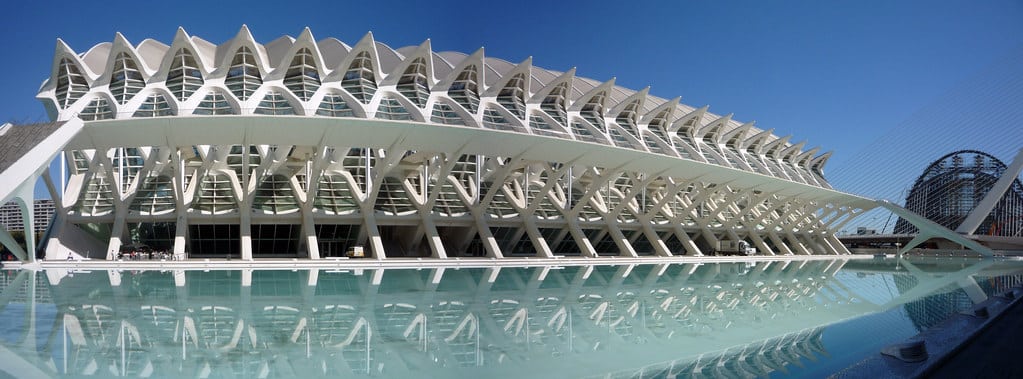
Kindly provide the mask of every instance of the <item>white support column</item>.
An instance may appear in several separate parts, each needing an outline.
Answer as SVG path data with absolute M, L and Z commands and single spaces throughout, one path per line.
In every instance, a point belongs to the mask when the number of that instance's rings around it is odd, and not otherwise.
M 240 238 L 240 247 L 241 259 L 249 261 L 253 259 L 252 243 L 251 212 L 251 208 L 247 199 L 241 203 L 239 208 L 240 218 L 239 232 Z
M 315 226 L 311 211 L 309 208 L 304 207 L 301 209 L 302 215 L 302 228 L 307 248 L 309 259 L 317 260 L 320 259 L 320 255 L 317 236 L 316 235 Z
M 22 214 L 22 218 L 25 236 L 26 247 L 23 251 L 21 247 L 1 224 L 0 226 L 0 242 L 12 252 L 20 260 L 24 262 L 31 262 L 35 261 L 35 247 L 36 243 L 34 233 L 33 223 L 34 217 L 33 201 L 34 197 L 34 180 L 28 180 L 20 184 L 12 193 L 14 197 L 11 200 L 15 202 Z
M 554 256 L 547 243 L 538 229 L 533 219 L 530 217 L 528 218 L 524 218 L 524 229 L 529 236 L 532 243 L 537 250 L 536 256 L 546 258 L 553 258 Z
M 774 230 L 768 230 L 767 234 L 769 238 L 773 243 L 780 251 L 784 255 L 794 255 L 794 252 L 790 248 L 777 234 Z
M 825 238 L 838 253 L 842 255 L 850 255 L 851 253 L 841 242 L 839 239 L 829 232 L 830 233 L 826 233 Z
M 29 261 L 34 261 L 36 254 L 36 233 L 34 225 L 34 198 L 31 193 L 30 193 L 19 199 L 18 205 L 22 213 L 23 229 L 25 234 L 26 250 L 26 255 Z
M 608 221 L 607 226 L 608 232 L 618 248 L 621 256 L 632 257 L 638 257 L 638 255 L 628 240 L 628 239 L 616 224 Z
M 786 231 L 785 234 L 791 246 L 795 248 L 800 254 L 807 255 L 813 255 L 791 231 Z
M 654 231 L 650 220 L 645 220 L 641 223 L 643 224 L 642 231 L 645 236 L 654 248 L 655 252 L 658 256 L 669 257 L 674 255 L 669 250 L 664 242 L 656 232 Z
M 187 240 L 187 230 L 188 226 L 187 219 L 187 214 L 178 210 L 175 225 L 175 232 L 173 250 L 173 255 L 176 257 L 185 258 L 185 251 Z
M 372 206 L 362 206 L 362 212 L 364 219 L 363 228 L 367 234 L 368 241 L 373 254 L 374 258 L 378 260 L 387 259 L 377 223 L 374 216 Z
M 444 259 L 448 258 L 446 251 L 441 238 L 438 232 L 434 221 L 430 215 L 421 213 L 422 219 L 422 227 L 424 228 L 429 246 L 431 250 L 432 256 L 434 258 Z
M 43 172 L 42 177 L 46 186 L 51 199 L 54 203 L 54 208 L 59 211 L 64 205 L 62 197 L 62 192 L 59 191 L 56 186 L 53 182 L 50 173 L 48 166 Z M 62 176 L 62 181 L 64 180 Z
M 807 239 L 813 243 L 818 249 L 826 254 L 839 254 L 822 235 L 816 232 L 807 235 Z
M 580 249 L 581 255 L 585 257 L 594 258 L 598 256 L 592 244 L 588 239 L 583 231 L 574 217 L 570 218 L 566 215 L 568 229 L 577 245 Z
M 813 234 L 812 236 L 818 241 L 818 245 L 828 253 L 837 255 L 841 255 L 841 251 L 834 247 L 831 243 L 827 238 L 826 234 Z
M 698 247 L 685 230 L 681 225 L 676 223 L 674 226 L 674 232 L 675 236 L 679 239 L 686 251 L 692 256 L 703 256 L 703 253 Z
M 28 255 L 6 229 L 6 228 L 0 225 L 0 243 L 14 254 L 17 259 L 23 262 L 30 262 L 34 260 L 34 256 Z
M 720 248 L 720 242 L 714 234 L 715 233 L 711 232 L 707 226 L 703 226 L 701 229 L 701 234 L 710 245 L 712 250 L 716 250 Z
M 754 228 L 747 224 L 747 229 L 749 232 L 749 237 L 753 242 L 756 247 L 766 255 L 777 255 L 766 243 L 763 239 L 757 232 Z
M 187 258 L 186 254 L 188 219 L 185 204 L 186 195 L 185 193 L 187 189 L 184 180 L 184 163 L 180 155 L 180 151 L 176 149 L 171 149 L 169 159 L 173 168 L 173 173 L 171 181 L 174 192 L 175 210 L 176 217 L 175 226 L 175 234 L 173 242 L 173 256 L 183 259 Z M 202 180 L 198 177 L 192 180 Z
M 108 245 L 106 257 L 106 260 L 114 260 L 122 245 L 122 235 L 124 234 L 126 221 L 125 222 L 127 210 L 122 207 L 117 207 L 115 210 L 115 215 L 114 222 L 111 229 L 111 236 Z
M 489 228 L 483 215 L 482 207 L 475 205 L 471 212 L 474 218 L 477 227 L 477 231 L 487 253 L 487 256 L 493 258 L 503 258 L 503 254 L 500 247 Z

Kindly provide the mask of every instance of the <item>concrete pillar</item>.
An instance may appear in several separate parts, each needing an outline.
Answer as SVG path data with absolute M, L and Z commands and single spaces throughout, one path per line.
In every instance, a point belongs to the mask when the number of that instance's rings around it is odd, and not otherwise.
M 185 252 L 187 241 L 187 230 L 188 226 L 186 213 L 179 210 L 177 214 L 175 229 L 173 252 L 175 257 L 186 258 Z
M 487 256 L 493 258 L 503 258 L 503 254 L 487 223 L 482 214 L 482 210 L 474 209 L 472 213 L 477 226 L 477 231 L 487 253 Z
M 302 214 L 302 229 L 308 252 L 308 258 L 316 260 L 320 259 L 320 255 L 317 236 L 316 235 L 315 226 L 311 211 L 312 210 L 304 208 L 301 210 Z
M 843 255 L 847 255 L 852 254 L 841 242 L 834 234 L 828 233 L 825 235 L 825 239 L 830 242 L 831 246 L 835 249 L 837 253 Z
M 544 258 L 553 258 L 553 254 L 544 238 L 538 229 L 532 217 L 524 217 L 524 229 L 529 236 L 533 246 L 537 249 L 536 256 Z
M 573 238 L 580 250 L 582 256 L 593 258 L 598 256 L 592 244 L 585 235 L 577 221 L 574 217 L 566 216 L 567 220 L 567 226 Z
M 688 234 L 680 224 L 676 223 L 674 225 L 674 233 L 677 239 L 678 238 L 689 255 L 696 256 L 702 256 L 704 255 L 695 243 L 688 235 Z
M 109 260 L 114 260 L 122 245 L 122 236 L 125 230 L 125 221 L 127 210 L 121 207 L 116 207 L 114 222 L 111 229 L 111 236 L 108 245 L 106 259 Z
M 786 235 L 787 239 L 791 242 L 792 247 L 802 254 L 807 255 L 813 255 L 791 231 L 786 231 Z
M 620 251 L 620 256 L 634 257 L 638 257 L 638 255 L 627 239 L 618 227 L 617 225 L 609 222 L 607 226 L 612 238 L 618 247 Z
M 384 249 L 378 226 L 374 216 L 372 207 L 363 206 L 362 209 L 362 213 L 364 217 L 364 222 L 363 229 L 367 234 L 369 245 L 375 259 L 382 260 L 387 258 Z
M 715 251 L 719 249 L 720 247 L 719 241 L 712 231 L 710 231 L 708 227 L 704 226 L 701 229 L 701 234 L 705 239 L 711 247 L 711 249 Z
M 781 254 L 786 255 L 794 255 L 793 251 L 789 247 L 788 245 L 783 242 L 773 230 L 768 230 L 767 234 L 769 238 L 780 251 Z
M 765 242 L 761 236 L 756 233 L 753 229 L 747 226 L 747 230 L 749 230 L 749 237 L 753 242 L 756 247 L 766 255 L 775 255 L 775 253 Z
M 240 218 L 240 223 L 239 227 L 241 259 L 249 261 L 253 260 L 251 221 L 251 207 L 246 200 L 239 208 Z
M 430 246 L 433 258 L 437 258 L 444 259 L 448 258 L 442 241 L 433 220 L 429 214 L 421 214 L 422 220 L 422 227 L 424 228 L 429 246 Z
M 649 220 L 643 220 L 643 230 L 644 235 L 650 242 L 658 256 L 668 257 L 674 255 L 669 250 L 664 242 L 654 230 Z

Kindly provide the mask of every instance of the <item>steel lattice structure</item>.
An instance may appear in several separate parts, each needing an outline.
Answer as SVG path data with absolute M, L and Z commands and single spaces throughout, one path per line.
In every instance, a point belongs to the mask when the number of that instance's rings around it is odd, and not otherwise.
M 915 182 L 906 199 L 906 208 L 949 229 L 956 229 L 988 193 L 1007 170 L 1007 166 L 1000 160 L 984 152 L 972 150 L 962 150 L 950 153 L 932 162 Z M 976 230 L 975 234 L 1002 236 L 1019 236 L 1023 228 L 1023 186 L 1017 178 Z M 917 232 L 917 227 L 900 217 L 895 226 L 894 232 L 898 234 L 911 234 Z
M 128 241 L 200 256 L 295 256 L 315 258 L 338 255 L 350 246 L 366 244 L 374 257 L 415 256 L 490 256 L 702 255 L 719 249 L 722 243 L 746 241 L 764 254 L 847 254 L 833 234 L 854 214 L 875 206 L 869 200 L 833 190 L 821 174 L 829 156 L 746 123 L 667 99 L 574 75 L 533 66 L 530 59 L 517 64 L 485 56 L 482 49 L 472 54 L 432 51 L 429 42 L 394 50 L 367 35 L 352 47 L 332 38 L 316 41 L 309 30 L 259 45 L 244 26 L 236 37 L 218 46 L 179 30 L 170 46 L 148 39 L 134 46 L 118 33 L 113 43 L 102 43 L 79 55 L 59 40 L 51 74 L 38 95 L 56 120 L 81 118 L 87 125 L 65 148 L 70 174 L 48 254 L 60 258 L 68 250 L 104 251 L 109 260 Z

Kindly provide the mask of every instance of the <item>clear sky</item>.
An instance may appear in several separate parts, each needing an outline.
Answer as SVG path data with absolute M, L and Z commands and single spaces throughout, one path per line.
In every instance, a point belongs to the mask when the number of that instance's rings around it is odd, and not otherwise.
M 995 63 L 1023 49 L 1023 1 L 599 1 L 545 1 L 412 1 L 408 2 L 294 1 L 227 3 L 204 1 L 59 3 L 24 1 L 6 5 L 0 19 L 4 39 L 0 44 L 0 120 L 20 122 L 45 121 L 46 114 L 33 95 L 50 72 L 56 37 L 61 38 L 80 53 L 120 32 L 135 44 L 149 37 L 169 44 L 179 25 L 190 34 L 220 44 L 236 34 L 241 24 L 248 24 L 258 42 L 268 42 L 282 35 L 296 36 L 308 25 L 316 38 L 335 37 L 352 45 L 368 31 L 393 48 L 418 44 L 429 37 L 435 51 L 453 50 L 470 53 L 483 46 L 487 55 L 518 62 L 532 55 L 536 66 L 562 71 L 577 66 L 577 75 L 602 80 L 616 77 L 619 85 L 635 89 L 651 86 L 651 94 L 665 98 L 681 96 L 684 103 L 695 106 L 709 105 L 712 113 L 733 113 L 738 121 L 757 121 L 757 126 L 827 150 L 836 151 L 827 169 L 840 171 L 865 155 L 880 138 L 900 128 Z M 1016 132 L 1015 137 L 1023 147 L 1023 132 Z

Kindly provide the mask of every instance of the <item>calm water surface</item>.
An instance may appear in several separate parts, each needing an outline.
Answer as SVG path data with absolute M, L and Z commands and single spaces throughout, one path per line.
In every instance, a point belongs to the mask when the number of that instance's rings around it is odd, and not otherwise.
M 235 271 L 0 271 L 0 376 L 81 377 L 356 377 L 519 378 L 610 377 L 649 378 L 702 376 L 818 377 L 833 373 L 879 351 L 885 345 L 908 338 L 984 298 L 1020 283 L 1023 264 L 987 260 L 953 261 L 838 260 L 717 264 L 638 265 L 484 269 Z

